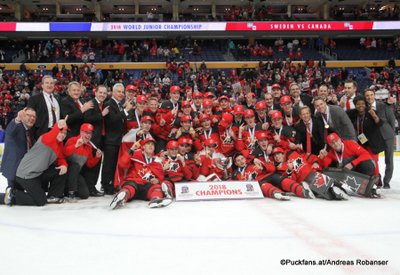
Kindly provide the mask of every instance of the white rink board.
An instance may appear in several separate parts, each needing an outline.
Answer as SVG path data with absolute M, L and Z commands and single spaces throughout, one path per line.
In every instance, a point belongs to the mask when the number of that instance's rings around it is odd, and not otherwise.
M 213 181 L 209 182 L 183 182 L 175 183 L 176 201 L 185 201 L 208 200 L 218 200 L 241 199 L 259 199 L 264 198 L 259 184 L 255 181 Z

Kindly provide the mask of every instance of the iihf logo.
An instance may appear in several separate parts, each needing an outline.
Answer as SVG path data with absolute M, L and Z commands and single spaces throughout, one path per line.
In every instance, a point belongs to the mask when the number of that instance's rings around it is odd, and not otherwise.
M 257 28 L 253 23 L 247 23 L 247 28 L 254 30 L 258 29 Z
M 254 190 L 254 188 L 252 184 L 246 184 L 246 191 L 249 192 L 253 192 Z
M 345 22 L 344 25 L 345 28 L 346 26 L 349 30 L 353 30 L 353 25 L 349 22 Z
M 189 189 L 188 186 L 182 186 L 181 189 L 181 194 L 185 194 L 189 193 Z

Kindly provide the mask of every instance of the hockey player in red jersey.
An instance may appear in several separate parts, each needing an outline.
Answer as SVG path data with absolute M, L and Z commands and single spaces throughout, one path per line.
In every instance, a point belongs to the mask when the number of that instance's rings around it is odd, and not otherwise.
M 275 147 L 280 147 L 284 149 L 285 150 L 294 150 L 301 147 L 298 145 L 294 144 L 296 133 L 295 129 L 291 126 L 283 125 L 282 113 L 279 111 L 274 111 L 271 115 L 272 125 L 273 126 L 269 128 L 271 136 L 270 141 Z
M 219 137 L 218 128 L 214 127 L 212 127 L 211 117 L 210 116 L 206 114 L 202 114 L 201 116 L 200 114 L 200 121 L 202 126 L 199 130 L 198 128 L 197 134 L 198 138 L 194 141 L 194 145 L 196 149 L 196 151 L 200 152 L 204 148 L 204 144 L 205 140 L 211 138 L 216 141 L 217 141 L 217 145 L 219 145 Z
M 163 154 L 164 158 L 163 163 L 163 168 L 165 176 L 165 180 L 167 180 L 173 183 L 191 179 L 192 174 L 190 170 L 190 167 L 186 165 L 185 159 L 183 155 L 178 154 L 179 143 L 176 141 L 169 141 L 166 148 L 167 150 L 165 154 Z M 171 183 L 170 187 L 173 185 Z
M 321 159 L 323 168 L 330 167 L 345 168 L 370 176 L 374 174 L 375 167 L 371 155 L 361 146 L 352 140 L 342 140 L 336 133 L 332 133 L 326 137 L 327 142 L 331 148 L 328 152 L 325 149 L 321 150 L 319 157 Z
M 216 162 L 219 162 L 226 157 L 222 154 L 217 152 L 218 142 L 213 138 L 207 138 L 204 143 L 205 148 L 199 153 L 201 161 L 200 173 L 202 177 L 199 180 L 203 181 L 208 180 L 224 180 L 228 179 L 231 169 L 227 170 L 227 175 L 224 170 L 217 166 Z
M 163 207 L 169 205 L 172 201 L 172 194 L 167 184 L 163 182 L 164 180 L 164 173 L 161 159 L 154 155 L 155 147 L 155 140 L 150 137 L 141 142 L 137 142 L 127 151 L 123 154 L 119 162 L 122 168 L 128 168 L 127 176 L 125 176 L 122 188 L 114 197 L 110 205 L 111 210 L 122 206 L 127 202 L 133 199 L 141 199 L 150 201 L 149 206 L 151 208 Z M 141 143 L 143 150 L 140 149 Z
M 309 186 L 310 189 L 324 198 L 330 200 L 335 199 L 340 200 L 344 200 L 348 199 L 348 194 L 338 186 L 334 179 L 315 170 L 310 163 L 305 160 L 304 155 L 300 154 L 296 151 L 291 151 L 287 153 L 281 148 L 278 147 L 273 150 L 275 164 L 280 174 L 289 177 L 299 185 L 300 181 L 303 186 Z
M 242 125 L 239 127 L 238 138 L 235 145 L 236 150 L 240 152 L 246 149 L 250 150 L 255 148 L 256 144 L 256 134 L 261 131 L 263 131 L 262 129 L 262 125 L 261 123 L 257 123 L 256 124 L 254 111 L 252 109 L 248 109 L 244 111 L 244 115 L 246 123 L 246 125 Z
M 289 199 L 284 192 L 269 182 L 272 181 L 276 183 L 279 181 L 279 176 L 275 174 L 275 167 L 270 163 L 264 163 L 257 159 L 254 160 L 254 164 L 247 165 L 246 158 L 241 153 L 237 153 L 234 157 L 234 162 L 237 169 L 235 169 L 232 175 L 232 180 L 247 181 L 258 181 L 260 185 L 262 192 L 265 197 L 274 198 L 280 200 L 289 200 Z
M 190 176 L 188 173 L 186 176 L 188 181 L 189 180 L 194 180 L 198 178 L 200 174 L 199 163 L 200 165 L 200 157 L 198 154 L 194 155 L 191 151 L 193 143 L 193 141 L 192 140 L 187 138 L 181 137 L 178 141 L 178 154 L 182 156 L 184 156 L 183 157 L 185 161 L 185 166 L 189 167 L 188 172 L 190 172 Z M 196 162 L 197 159 L 197 164 Z
M 220 143 L 221 147 L 220 149 L 222 153 L 226 156 L 230 156 L 234 153 L 235 149 L 234 143 L 237 138 L 237 133 L 235 133 L 232 126 L 233 120 L 233 115 L 229 113 L 224 113 L 220 122 L 218 128 Z

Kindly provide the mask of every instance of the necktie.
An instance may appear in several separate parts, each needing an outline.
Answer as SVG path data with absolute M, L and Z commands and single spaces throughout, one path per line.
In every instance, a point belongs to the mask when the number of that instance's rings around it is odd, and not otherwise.
M 350 102 L 350 98 L 347 98 L 346 105 L 346 110 L 350 110 L 351 108 Z
M 27 145 L 27 149 L 30 150 L 32 147 L 32 140 L 30 132 L 30 130 L 26 130 Z
M 306 133 L 307 131 L 306 138 L 306 153 L 311 153 L 311 126 L 309 121 L 308 123 L 306 123 L 307 130 Z
M 78 99 L 76 99 L 75 102 L 79 110 L 81 110 L 81 106 Z
M 103 116 L 102 118 L 102 136 L 105 136 L 106 134 L 104 120 Z M 102 103 L 99 103 L 100 114 L 101 112 L 102 114 L 103 108 Z
M 120 101 L 118 104 L 119 107 L 119 111 L 122 111 L 123 109 L 123 105 Z
M 53 125 L 57 122 L 55 110 L 54 99 L 53 95 L 50 95 L 51 105 L 51 109 L 53 121 L 52 124 Z

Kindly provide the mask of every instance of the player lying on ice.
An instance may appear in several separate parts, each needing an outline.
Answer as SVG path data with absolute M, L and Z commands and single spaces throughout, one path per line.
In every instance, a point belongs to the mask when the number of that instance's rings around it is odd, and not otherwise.
M 158 208 L 168 206 L 172 201 L 172 197 L 171 190 L 167 183 L 164 182 L 164 173 L 162 164 L 160 158 L 154 155 L 156 141 L 151 137 L 149 137 L 144 140 L 134 143 L 132 147 L 123 154 L 119 160 L 119 165 L 123 168 L 127 169 L 127 173 L 124 179 L 121 190 L 115 195 L 110 205 L 110 209 L 115 209 L 120 207 L 130 200 L 135 199 L 149 200 L 149 208 Z
M 268 162 L 264 162 L 258 159 L 253 160 L 254 164 L 248 165 L 244 156 L 240 152 L 234 156 L 234 162 L 237 168 L 233 171 L 232 179 L 242 181 L 252 181 L 256 180 L 259 182 L 262 192 L 265 197 L 274 198 L 280 200 L 289 200 L 289 197 L 282 190 L 293 193 L 299 197 L 312 199 L 316 198 L 306 182 L 300 184 L 291 179 L 281 175 L 277 174 L 277 171 L 273 163 Z

